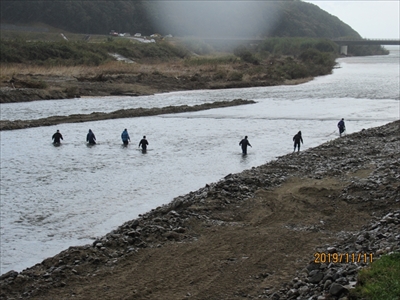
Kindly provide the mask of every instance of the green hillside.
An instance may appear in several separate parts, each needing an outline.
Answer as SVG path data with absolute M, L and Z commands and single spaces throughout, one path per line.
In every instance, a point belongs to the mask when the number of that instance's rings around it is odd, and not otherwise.
M 140 1 L 136 0 L 120 1 L 75 1 L 65 0 L 49 1 L 16 0 L 12 1 L 1 1 L 1 23 L 19 25 L 41 23 L 72 33 L 97 34 L 106 34 L 112 30 L 119 32 L 127 32 L 133 34 L 139 32 L 145 35 L 159 33 L 163 35 L 170 34 L 177 36 L 218 37 L 305 37 L 332 38 L 348 36 L 359 37 L 358 33 L 337 18 L 322 10 L 313 4 L 296 1 Z

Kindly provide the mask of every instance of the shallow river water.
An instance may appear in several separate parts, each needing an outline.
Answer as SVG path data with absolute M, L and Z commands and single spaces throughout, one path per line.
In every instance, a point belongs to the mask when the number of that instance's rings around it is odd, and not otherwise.
M 339 66 L 331 75 L 320 77 L 301 85 L 241 89 L 179 92 L 141 97 L 111 97 L 1 104 L 1 120 L 34 119 L 54 115 L 114 111 L 122 108 L 157 107 L 186 104 L 190 105 L 238 98 L 256 100 L 256 104 L 197 112 L 147 117 L 78 123 L 1 132 L 1 274 L 11 270 L 21 271 L 71 246 L 91 243 L 96 238 L 151 209 L 169 202 L 175 197 L 195 190 L 226 175 L 256 166 L 293 151 L 292 137 L 301 129 L 303 136 L 302 151 L 338 137 L 336 124 L 344 117 L 348 133 L 385 124 L 398 119 L 400 111 L 399 80 L 399 49 L 394 47 L 389 56 L 342 58 L 338 60 Z M 247 156 L 242 156 L 238 142 L 247 134 L 252 145 Z M 51 145 L 51 137 L 58 128 L 65 138 L 60 148 Z M 96 134 L 98 144 L 90 148 L 84 141 L 89 128 Z M 124 128 L 128 129 L 132 142 L 128 147 L 123 147 L 119 136 Z M 149 142 L 148 152 L 144 155 L 137 147 L 142 135 L 146 135 Z

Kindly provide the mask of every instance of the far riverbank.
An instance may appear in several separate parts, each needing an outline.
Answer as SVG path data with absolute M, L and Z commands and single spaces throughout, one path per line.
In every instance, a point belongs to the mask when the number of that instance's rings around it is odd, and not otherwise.
M 176 70 L 165 73 L 161 70 L 169 66 L 162 66 L 159 72 L 156 66 L 149 65 L 149 69 L 153 72 L 138 72 L 115 74 L 86 75 L 82 74 L 45 74 L 54 72 L 50 70 L 36 70 L 37 74 L 30 74 L 18 73 L 0 83 L 0 103 L 10 103 L 43 100 L 66 99 L 87 96 L 140 96 L 187 90 L 214 89 L 224 89 L 302 84 L 313 79 L 311 77 L 289 80 L 282 78 L 276 78 L 272 79 L 262 75 L 243 78 L 242 72 L 237 72 L 235 77 L 227 77 L 228 71 L 218 74 L 218 70 L 211 70 L 203 71 L 196 68 L 189 68 L 185 70 Z M 250 70 L 260 66 L 243 63 L 233 68 Z M 75 73 L 72 69 L 64 71 Z

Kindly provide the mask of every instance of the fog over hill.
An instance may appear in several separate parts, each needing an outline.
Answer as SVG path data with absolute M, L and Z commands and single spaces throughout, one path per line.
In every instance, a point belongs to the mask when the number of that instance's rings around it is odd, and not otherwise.
M 16 1 L 1 1 L 1 24 L 28 24 L 41 23 L 70 32 L 90 34 L 106 34 L 112 29 L 118 32 L 141 33 L 147 35 L 158 33 L 164 35 L 204 37 L 237 37 L 315 37 L 330 38 L 348 36 L 360 37 L 358 33 L 349 26 L 337 18 L 322 10 L 318 6 L 296 0 L 292 1 L 175 1 L 69 1 L 65 0 L 55 1 L 41 1 L 20 0 Z

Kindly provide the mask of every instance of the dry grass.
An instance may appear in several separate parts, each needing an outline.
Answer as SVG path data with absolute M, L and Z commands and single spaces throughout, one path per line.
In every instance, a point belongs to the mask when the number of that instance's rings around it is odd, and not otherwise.
M 11 77 L 17 75 L 38 75 L 61 76 L 66 76 L 82 74 L 93 72 L 93 68 L 84 66 L 80 66 L 68 67 L 64 66 L 50 67 L 29 65 L 15 64 L 0 64 L 1 72 L 2 77 Z
M 45 76 L 73 77 L 92 76 L 96 76 L 102 74 L 134 74 L 141 73 L 150 74 L 156 72 L 172 76 L 177 76 L 215 72 L 221 71 L 228 72 L 233 72 L 235 65 L 233 64 L 217 64 L 195 65 L 188 65 L 183 61 L 152 63 L 141 64 L 135 63 L 125 63 L 116 61 L 112 61 L 102 65 L 98 66 L 43 66 L 20 64 L 0 64 L 1 74 L 1 80 L 9 80 L 14 76 L 18 75 Z

